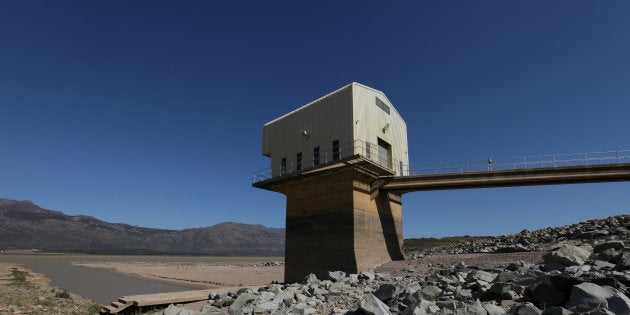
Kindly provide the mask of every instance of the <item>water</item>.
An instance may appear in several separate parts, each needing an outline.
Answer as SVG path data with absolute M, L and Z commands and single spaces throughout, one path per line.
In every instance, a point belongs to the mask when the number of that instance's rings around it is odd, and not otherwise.
M 198 288 L 175 285 L 161 282 L 138 278 L 118 273 L 105 269 L 80 266 L 72 263 L 107 262 L 129 262 L 133 261 L 156 262 L 184 262 L 191 263 L 198 262 L 215 263 L 219 262 L 228 263 L 234 263 L 255 260 L 255 258 L 241 257 L 193 257 L 171 256 L 112 256 L 90 255 L 40 254 L 0 254 L 0 263 L 16 263 L 21 264 L 35 272 L 46 275 L 51 281 L 51 285 L 77 294 L 103 304 L 108 304 L 124 295 L 132 295 L 193 290 Z

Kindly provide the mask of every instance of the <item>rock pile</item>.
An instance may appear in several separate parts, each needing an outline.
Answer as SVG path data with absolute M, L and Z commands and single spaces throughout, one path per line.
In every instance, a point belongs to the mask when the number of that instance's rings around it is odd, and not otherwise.
M 630 216 L 618 216 L 599 220 L 594 220 L 574 225 L 494 238 L 497 243 L 486 243 L 487 250 L 496 252 L 500 248 L 519 244 L 529 250 L 547 249 L 542 262 L 535 264 L 523 262 L 513 262 L 497 268 L 485 269 L 460 263 L 422 275 L 415 273 L 399 276 L 371 271 L 354 274 L 346 274 L 340 271 L 328 272 L 328 279 L 318 279 L 311 273 L 303 283 L 283 284 L 273 284 L 256 290 L 242 289 L 234 293 L 223 293 L 212 296 L 202 310 L 202 314 L 220 314 L 227 309 L 229 314 L 419 314 L 476 314 L 480 315 L 511 314 L 525 315 L 536 314 L 630 314 L 629 286 L 630 282 Z M 484 250 L 484 243 L 453 245 L 454 250 L 465 252 Z M 184 309 L 176 309 L 172 314 L 186 314 Z
M 548 228 L 532 231 L 524 230 L 517 234 L 489 237 L 481 240 L 458 243 L 447 246 L 442 246 L 408 253 L 409 259 L 414 259 L 437 253 L 450 254 L 475 253 L 493 253 L 526 252 L 532 251 L 545 252 L 550 250 L 560 242 L 576 244 L 587 243 L 593 244 L 610 239 L 622 239 L 630 237 L 630 214 L 599 219 L 591 220 L 567 226 Z

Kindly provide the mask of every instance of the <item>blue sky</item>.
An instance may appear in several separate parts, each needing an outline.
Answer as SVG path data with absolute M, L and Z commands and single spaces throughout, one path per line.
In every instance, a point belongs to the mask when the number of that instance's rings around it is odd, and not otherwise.
M 284 195 L 251 188 L 251 172 L 268 167 L 269 160 L 261 155 L 262 124 L 355 80 L 384 92 L 407 122 L 411 163 L 479 159 L 496 156 L 630 149 L 630 1 L 410 1 L 397 3 L 364 1 L 23 1 L 0 1 L 0 197 L 32 201 L 46 208 L 142 226 L 176 229 L 209 226 L 228 220 L 284 227 Z M 405 237 L 502 234 L 630 212 L 630 183 L 597 184 L 410 193 L 403 197 Z

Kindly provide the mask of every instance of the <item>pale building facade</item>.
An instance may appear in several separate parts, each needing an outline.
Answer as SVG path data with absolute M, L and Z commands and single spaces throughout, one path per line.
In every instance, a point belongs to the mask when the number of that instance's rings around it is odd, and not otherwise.
M 271 158 L 271 177 L 295 174 L 359 156 L 371 161 L 385 169 L 392 175 L 403 176 L 409 163 L 408 155 L 407 130 L 405 122 L 383 92 L 358 83 L 352 83 L 265 124 L 263 128 L 263 143 L 262 154 Z

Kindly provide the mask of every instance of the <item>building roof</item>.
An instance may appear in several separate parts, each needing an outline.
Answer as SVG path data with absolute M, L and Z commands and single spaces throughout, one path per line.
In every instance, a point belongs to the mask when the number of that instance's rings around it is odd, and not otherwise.
M 275 119 L 266 123 L 264 126 L 267 126 L 295 113 L 303 110 L 329 97 L 354 86 L 359 86 L 368 89 L 372 90 L 382 95 L 386 98 L 385 94 L 381 91 L 367 86 L 356 82 L 353 82 L 340 88 L 313 101 L 294 110 Z

